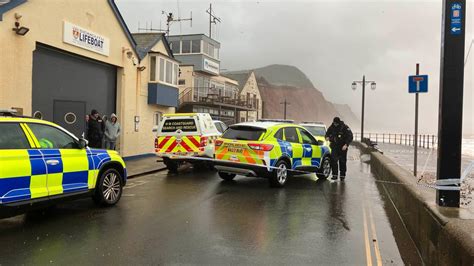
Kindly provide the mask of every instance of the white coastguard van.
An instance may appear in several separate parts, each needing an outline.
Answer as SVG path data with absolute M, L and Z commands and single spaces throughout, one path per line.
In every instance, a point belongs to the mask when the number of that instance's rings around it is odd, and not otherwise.
M 207 158 L 212 159 L 214 156 L 214 141 L 222 135 L 216 127 L 211 117 L 208 113 L 177 113 L 175 114 L 167 114 L 163 115 L 162 119 L 156 131 L 155 146 L 156 155 L 162 158 L 169 171 L 176 172 L 179 166 L 185 162 L 190 162 L 197 168 L 202 168 L 207 167 L 212 168 L 212 161 L 198 159 L 201 158 Z

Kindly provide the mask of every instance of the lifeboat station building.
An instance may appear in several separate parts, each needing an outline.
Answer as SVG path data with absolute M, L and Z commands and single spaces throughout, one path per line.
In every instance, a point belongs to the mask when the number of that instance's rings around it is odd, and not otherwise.
M 118 143 L 118 149 L 122 156 L 129 157 L 152 153 L 154 142 L 152 128 L 158 123 L 162 113 L 173 113 L 178 105 L 178 81 L 179 63 L 174 57 L 166 39 L 160 34 L 141 36 L 131 34 L 113 0 L 50 1 L 46 0 L 6 0 L 0 2 L 0 109 L 16 109 L 18 113 L 55 122 L 73 133 L 78 137 L 84 134 L 86 127 L 85 117 L 95 108 L 102 115 L 116 114 L 121 125 L 121 133 Z

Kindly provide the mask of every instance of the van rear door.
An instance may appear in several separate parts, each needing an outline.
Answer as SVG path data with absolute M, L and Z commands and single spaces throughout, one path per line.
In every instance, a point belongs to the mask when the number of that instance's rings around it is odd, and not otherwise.
M 167 117 L 165 116 L 158 130 L 158 135 L 155 141 L 155 150 L 158 154 L 167 156 L 178 155 L 186 156 L 201 152 L 201 131 L 196 116 L 173 116 Z

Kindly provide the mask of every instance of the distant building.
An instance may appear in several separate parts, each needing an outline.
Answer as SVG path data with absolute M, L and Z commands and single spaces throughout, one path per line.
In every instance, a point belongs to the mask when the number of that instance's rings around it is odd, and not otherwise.
M 213 119 L 217 119 L 229 124 L 235 123 L 240 121 L 241 112 L 252 111 L 256 110 L 249 102 L 246 98 L 240 97 L 238 82 L 230 78 L 220 75 L 220 43 L 210 38 L 203 34 L 194 34 L 190 35 L 169 36 L 168 41 L 175 57 L 180 62 L 180 74 L 178 80 L 179 93 L 178 112 L 203 112 L 210 113 Z
M 241 111 L 239 115 L 239 121 L 242 122 L 251 121 L 255 121 L 262 118 L 263 110 L 263 104 L 255 73 L 254 71 L 246 71 L 242 72 L 232 72 L 224 73 L 223 75 L 232 79 L 236 80 L 239 84 L 239 91 L 240 99 L 245 99 L 246 103 L 252 110 L 250 111 Z

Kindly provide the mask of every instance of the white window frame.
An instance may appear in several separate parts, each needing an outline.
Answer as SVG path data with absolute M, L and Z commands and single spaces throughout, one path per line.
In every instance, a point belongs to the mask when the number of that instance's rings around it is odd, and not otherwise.
M 151 83 L 158 83 L 168 85 L 173 87 L 177 87 L 178 85 L 179 73 L 179 64 L 175 61 L 158 54 L 154 54 L 156 55 L 150 55 L 150 58 L 155 57 L 156 58 L 155 63 L 156 64 L 155 71 L 155 80 L 153 81 L 151 80 L 151 76 L 150 74 L 149 81 Z M 171 63 L 171 82 L 166 82 L 166 77 L 168 69 L 167 68 L 167 63 Z M 161 61 L 162 59 L 164 63 L 163 66 L 164 70 L 163 71 L 163 76 L 161 76 Z M 150 65 L 151 63 L 151 58 L 150 60 Z

